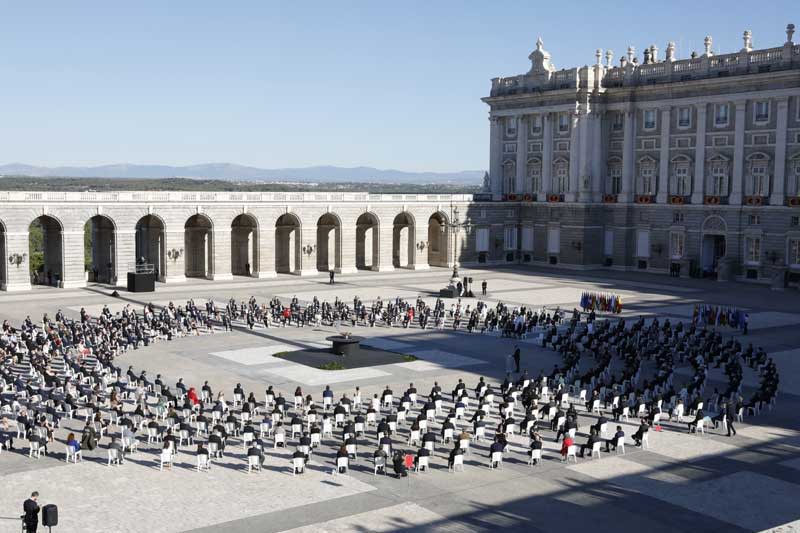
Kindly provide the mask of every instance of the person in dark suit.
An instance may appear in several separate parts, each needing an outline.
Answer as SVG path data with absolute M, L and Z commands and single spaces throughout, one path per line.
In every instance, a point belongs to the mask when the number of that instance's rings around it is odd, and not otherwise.
M 580 452 L 580 456 L 582 459 L 585 455 L 587 449 L 591 455 L 592 449 L 594 444 L 601 441 L 599 437 L 597 432 L 592 428 L 589 436 L 586 443 L 581 446 Z
M 736 419 L 737 414 L 736 411 L 736 406 L 733 402 L 729 402 L 726 407 L 727 436 L 731 438 L 731 432 L 735 437 L 736 431 L 733 424 Z
M 329 284 L 332 285 L 335 283 L 335 274 L 334 270 L 330 270 L 329 275 Z
M 515 349 L 513 353 L 513 357 L 516 367 L 515 373 L 520 373 L 521 352 L 519 347 L 515 345 Z
M 613 446 L 616 451 L 617 446 L 617 442 L 619 438 L 624 438 L 625 434 L 621 426 L 617 425 L 616 432 L 612 438 L 607 440 L 606 441 L 605 451 L 608 452 L 610 451 L 610 447 Z
M 40 508 L 38 502 L 39 492 L 33 491 L 29 499 L 25 500 L 23 507 L 24 514 L 23 518 L 27 533 L 34 533 L 37 531 L 38 523 L 38 515 Z
M 697 409 L 696 412 L 695 419 L 691 422 L 687 423 L 688 428 L 688 432 L 691 433 L 696 430 L 698 422 L 704 419 L 705 416 L 702 409 Z

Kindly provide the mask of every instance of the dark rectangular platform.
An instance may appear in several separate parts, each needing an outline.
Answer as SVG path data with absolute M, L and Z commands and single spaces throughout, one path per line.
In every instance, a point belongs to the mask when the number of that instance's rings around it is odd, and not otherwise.
M 127 290 L 130 292 L 154 292 L 155 288 L 156 273 L 141 273 L 129 272 L 127 275 Z

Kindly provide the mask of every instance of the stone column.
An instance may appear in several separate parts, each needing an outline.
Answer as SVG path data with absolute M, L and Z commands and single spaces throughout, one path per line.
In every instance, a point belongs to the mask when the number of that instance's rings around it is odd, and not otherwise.
M 391 216 L 388 221 L 381 220 L 379 229 L 378 246 L 378 252 L 377 254 L 378 262 L 373 269 L 382 272 L 394 270 L 393 261 L 393 232 L 394 227 Z
M 607 144 L 603 137 L 604 113 L 596 113 L 593 121 L 592 146 L 592 201 L 601 203 L 603 194 L 603 185 L 605 181 L 607 154 L 606 150 Z
M 746 111 L 746 101 L 740 100 L 735 102 L 735 118 L 734 147 L 732 179 L 729 197 L 729 204 L 734 205 L 738 205 L 742 202 L 744 155 L 744 146 Z
M 634 145 L 635 143 L 635 111 L 631 109 L 625 110 L 624 125 L 623 152 L 623 161 L 621 191 L 618 200 L 620 202 L 632 202 L 633 185 L 635 165 L 634 161 L 635 155 Z
M 552 165 L 553 147 L 552 132 L 553 126 L 551 118 L 551 113 L 546 112 L 542 114 L 543 130 L 542 163 L 541 177 L 542 183 L 541 190 L 541 194 L 538 198 L 539 202 L 547 202 L 547 196 L 552 193 Z
M 579 186 L 579 176 L 581 168 L 581 129 L 579 119 L 580 115 L 576 112 L 570 113 L 570 144 L 568 178 L 568 191 L 565 195 L 565 201 L 570 202 L 577 200 Z
M 490 119 L 490 175 L 491 193 L 495 199 L 501 198 L 502 194 L 502 121 L 500 117 L 491 116 Z
M 73 288 L 84 287 L 86 284 L 86 278 L 84 260 L 84 231 L 82 229 L 75 231 L 64 231 L 61 233 L 62 239 L 62 252 L 63 268 L 61 274 L 62 278 L 60 284 L 61 288 Z
M 253 275 L 258 278 L 273 278 L 277 277 L 275 265 L 275 252 L 276 230 L 274 226 L 267 226 L 266 230 L 261 224 L 253 231 L 258 233 L 255 242 L 257 246 L 258 268 Z
M 656 202 L 662 204 L 667 202 L 669 182 L 669 166 L 670 122 L 671 113 L 669 106 L 661 109 L 661 131 L 660 140 L 659 171 Z
M 707 104 L 697 104 L 697 116 L 695 145 L 695 166 L 693 180 L 691 204 L 702 204 L 704 200 L 705 178 L 705 149 L 706 133 L 707 111 Z
M 231 232 L 230 227 L 219 231 L 208 232 L 208 238 L 212 240 L 208 245 L 210 248 L 210 252 L 207 256 L 208 260 L 207 269 L 210 273 L 209 278 L 215 280 L 233 280 L 231 264 L 232 253 Z
M 527 157 L 528 121 L 524 115 L 519 115 L 517 122 L 517 139 L 516 170 L 515 193 L 520 194 L 529 190 L 527 183 Z
M 340 262 L 338 263 L 340 266 L 336 268 L 336 273 L 343 274 L 348 274 L 357 272 L 356 263 L 356 245 L 357 239 L 355 222 L 351 223 L 343 223 L 341 227 L 336 230 L 340 235 L 337 253 L 339 257 Z
M 166 272 L 164 278 L 165 283 L 186 282 L 185 271 L 186 255 L 192 251 L 186 249 L 185 244 L 185 230 L 182 228 L 178 230 L 165 230 L 165 236 L 166 240 L 165 247 L 166 251 L 165 256 L 165 264 Z M 183 250 L 183 253 L 177 259 L 169 257 L 169 250 Z
M 0 258 L 4 263 L 6 278 L 2 289 L 10 292 L 17 291 L 31 290 L 30 260 L 29 243 L 29 234 L 26 229 L 25 231 L 8 231 L 4 234 L 6 239 L 4 256 Z M 8 262 L 8 257 L 14 254 L 24 256 L 24 260 L 17 266 Z
M 591 201 L 592 182 L 593 176 L 592 167 L 593 145 L 590 140 L 594 133 L 594 126 L 596 119 L 595 114 L 585 113 L 579 116 L 578 124 L 579 130 L 578 136 L 580 141 L 579 154 L 578 201 L 585 203 Z
M 135 230 L 116 231 L 115 238 L 115 256 L 113 260 L 117 277 L 117 285 L 126 285 L 127 281 L 127 272 L 132 271 L 135 267 L 136 259 L 135 255 L 136 247 L 136 231 Z
M 788 97 L 783 97 L 775 100 L 776 108 L 776 140 L 775 151 L 774 172 L 770 200 L 770 205 L 783 205 L 785 200 L 786 172 L 786 154 L 787 134 L 788 112 Z

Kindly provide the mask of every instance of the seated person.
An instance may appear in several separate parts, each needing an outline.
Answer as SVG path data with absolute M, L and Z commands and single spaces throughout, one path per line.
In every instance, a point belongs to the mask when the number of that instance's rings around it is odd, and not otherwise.
M 620 437 L 624 439 L 625 435 L 624 431 L 622 430 L 622 426 L 618 425 L 616 428 L 616 432 L 612 438 L 606 440 L 606 452 L 610 452 L 610 448 L 612 445 L 616 451 L 617 446 L 617 442 Z
M 638 431 L 631 436 L 635 443 L 635 446 L 640 447 L 644 436 L 649 430 L 649 425 L 646 419 L 642 418 Z
M 590 434 L 585 444 L 581 445 L 580 456 L 582 459 L 585 455 L 587 449 L 591 455 L 592 449 L 594 444 L 601 441 L 598 433 L 593 427 L 590 431 Z

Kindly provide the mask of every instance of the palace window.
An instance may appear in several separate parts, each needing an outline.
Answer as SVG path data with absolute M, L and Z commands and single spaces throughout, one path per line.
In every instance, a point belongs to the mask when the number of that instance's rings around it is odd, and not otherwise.
M 748 216 L 748 225 L 755 226 L 760 224 L 760 215 L 752 214 Z
M 569 169 L 568 162 L 564 160 L 558 160 L 554 166 L 554 192 L 557 194 L 562 194 L 568 191 L 568 171 Z
M 570 118 L 568 113 L 560 113 L 558 116 L 558 131 L 563 133 L 564 132 L 568 132 L 570 127 L 569 122 Z
M 675 162 L 673 168 L 673 180 L 671 193 L 678 196 L 686 196 L 690 194 L 689 179 L 689 163 L 685 161 Z
M 537 159 L 533 159 L 528 162 L 528 176 L 531 188 L 530 190 L 534 193 L 540 192 L 541 188 L 541 177 L 542 169 L 541 162 Z
M 613 131 L 619 131 L 623 130 L 623 117 L 624 119 L 623 113 L 617 112 L 613 113 L 611 126 Z
M 754 107 L 754 122 L 765 122 L 769 121 L 770 104 L 769 101 L 756 101 Z
M 609 163 L 608 170 L 608 193 L 610 194 L 617 195 L 621 193 L 622 170 L 622 166 L 621 162 L 616 160 Z
M 751 162 L 751 194 L 755 196 L 766 196 L 768 193 L 768 185 L 767 162 L 764 160 L 755 160 Z
M 503 165 L 503 182 L 504 186 L 503 191 L 506 194 L 515 192 L 516 165 L 513 160 L 507 160 Z
M 504 240 L 505 250 L 517 250 L 517 227 L 506 227 L 504 230 Z
M 651 195 L 655 194 L 655 161 L 648 159 L 639 163 L 639 174 L 637 186 L 637 194 L 646 195 Z
M 516 117 L 507 117 L 505 120 L 506 135 L 509 137 L 514 137 L 516 134 L 516 125 L 517 121 Z
M 678 127 L 683 128 L 687 128 L 691 127 L 691 108 L 687 107 L 683 107 L 678 109 Z
M 644 110 L 644 123 L 643 125 L 645 130 L 650 130 L 655 129 L 656 125 L 656 110 L 652 109 Z
M 715 107 L 715 125 L 719 127 L 727 126 L 729 121 L 729 104 L 717 104 Z
M 530 118 L 530 130 L 532 134 L 537 135 L 541 133 L 542 129 L 542 119 L 541 115 L 532 115 Z
M 793 164 L 793 178 L 794 190 L 792 191 L 795 196 L 800 196 L 800 157 L 794 159 Z
M 800 239 L 793 239 L 789 241 L 789 253 L 788 262 L 790 266 L 795 267 L 800 267 Z
M 761 241 L 760 237 L 752 236 L 746 236 L 744 240 L 745 248 L 745 262 L 748 264 L 757 264 L 760 262 L 761 254 Z
M 672 259 L 680 259 L 684 256 L 685 244 L 685 233 L 680 233 L 674 232 L 670 234 L 670 251 Z
M 673 213 L 673 223 L 681 223 L 685 221 L 684 214 L 681 212 L 677 211 Z
M 728 165 L 727 161 L 721 160 L 713 160 L 711 164 L 711 171 L 709 193 L 714 196 L 727 196 L 728 192 Z

